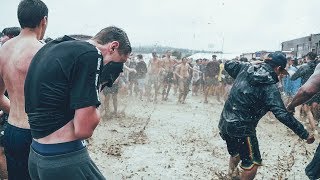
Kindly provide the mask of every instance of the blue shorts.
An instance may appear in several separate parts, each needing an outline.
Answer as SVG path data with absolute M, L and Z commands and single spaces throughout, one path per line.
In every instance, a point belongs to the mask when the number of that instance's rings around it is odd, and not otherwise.
M 29 174 L 28 167 L 28 160 L 32 138 L 30 129 L 24 129 L 16 127 L 8 123 L 7 124 L 6 129 L 5 128 L 3 143 L 4 145 L 4 149 L 6 157 L 8 174 L 8 179 L 13 180 L 24 180 L 31 179 Z

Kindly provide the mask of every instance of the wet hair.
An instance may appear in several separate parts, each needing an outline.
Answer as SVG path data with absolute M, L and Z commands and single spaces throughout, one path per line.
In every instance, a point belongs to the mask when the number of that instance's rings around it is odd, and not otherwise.
M 248 62 L 248 59 L 245 57 L 241 57 L 240 60 L 242 62 Z
M 49 37 L 45 39 L 44 42 L 47 43 L 51 42 L 53 39 Z
M 143 56 L 140 54 L 138 54 L 137 57 L 139 59 L 143 59 Z
M 103 29 L 99 32 L 93 37 L 93 41 L 94 40 L 98 41 L 96 42 L 103 45 L 109 43 L 113 41 L 117 41 L 119 42 L 119 46 L 118 50 L 121 55 L 126 55 L 130 54 L 132 50 L 130 42 L 125 31 L 117 27 L 113 26 L 110 26 Z
M 19 35 L 21 30 L 21 28 L 19 27 L 7 27 L 9 28 L 4 28 L 2 32 L 2 35 L 5 35 L 11 38 L 12 38 Z
M 78 40 L 88 40 L 92 38 L 92 36 L 80 34 L 75 34 L 71 35 L 67 35 L 70 37 Z
M 306 56 L 311 60 L 315 60 L 317 56 L 317 54 L 313 52 L 309 52 Z
M 48 16 L 48 9 L 44 2 L 43 2 L 40 0 L 23 0 L 19 3 L 18 8 L 18 13 L 17 11 L 18 18 L 21 28 L 35 28 L 40 25 L 41 20 L 45 17 Z

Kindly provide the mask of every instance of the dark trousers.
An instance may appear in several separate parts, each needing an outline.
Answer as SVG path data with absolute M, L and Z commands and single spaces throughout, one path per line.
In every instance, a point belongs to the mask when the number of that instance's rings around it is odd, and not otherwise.
M 91 159 L 88 153 L 86 148 L 72 152 L 63 154 L 46 156 L 42 155 L 38 153 L 31 147 L 29 158 L 29 169 L 31 177 L 34 180 L 94 180 L 105 180 L 105 179 L 97 167 Z
M 6 129 L 5 129 L 3 142 L 5 154 L 6 156 L 7 165 L 8 177 L 9 180 L 27 180 L 31 179 L 28 170 L 28 160 L 30 149 L 30 145 L 32 141 L 32 138 L 30 129 L 24 129 L 16 127 L 8 123 L 7 124 Z

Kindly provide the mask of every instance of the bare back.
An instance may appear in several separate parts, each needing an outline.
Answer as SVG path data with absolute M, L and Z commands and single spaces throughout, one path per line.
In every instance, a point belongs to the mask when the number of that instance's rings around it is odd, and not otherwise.
M 24 128 L 30 128 L 28 121 L 27 115 L 25 111 L 24 84 L 27 72 L 31 61 L 33 57 L 43 45 L 33 36 L 18 36 L 10 40 L 5 43 L 0 49 L 0 77 L 3 81 L 6 89 L 8 93 L 10 101 L 10 112 L 8 122 L 13 125 L 17 127 Z

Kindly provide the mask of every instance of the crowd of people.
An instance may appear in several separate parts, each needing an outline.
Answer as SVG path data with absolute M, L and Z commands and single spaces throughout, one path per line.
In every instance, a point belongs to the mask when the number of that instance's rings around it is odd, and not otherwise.
M 137 100 L 156 103 L 160 101 L 166 102 L 173 97 L 179 106 L 188 102 L 187 96 L 201 96 L 205 105 L 209 102 L 208 97 L 212 96 L 216 98 L 216 102 L 224 105 L 219 124 L 220 135 L 227 145 L 227 150 L 230 155 L 229 176 L 244 179 L 254 179 L 262 160 L 256 135 L 256 127 L 260 119 L 269 112 L 273 113 L 277 119 L 309 144 L 315 142 L 314 134 L 318 134 L 317 128 L 319 119 L 320 83 L 319 60 L 316 53 L 310 52 L 300 59 L 288 58 L 281 52 L 275 52 L 260 60 L 249 60 L 243 57 L 231 60 L 219 59 L 214 55 L 209 59 L 192 59 L 187 57 L 177 58 L 168 51 L 162 55 L 152 51 L 152 59 L 147 59 L 141 54 L 133 54 L 129 39 L 125 31 L 117 27 L 111 26 L 101 29 L 94 37 L 89 36 L 81 40 L 68 36 L 42 41 L 47 28 L 49 9 L 41 0 L 21 0 L 17 11 L 20 27 L 9 27 L 2 30 L 0 54 L 0 113 L 1 117 L 0 154 L 0 178 L 14 180 L 31 179 L 35 180 L 66 179 L 105 179 L 88 154 L 84 139 L 91 137 L 100 120 L 100 113 L 98 108 L 101 104 L 99 94 L 101 90 L 105 97 L 104 110 L 111 115 L 118 115 L 118 96 L 134 96 Z M 312 161 L 305 169 L 307 176 L 311 179 L 320 178 L 320 145 Z M 239 162 L 243 170 L 240 175 L 237 167 Z M 113 100 L 113 110 L 112 112 L 109 103 Z M 303 124 L 309 124 L 306 129 Z

